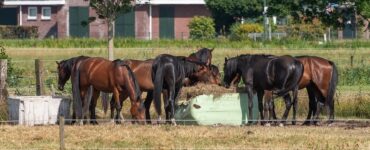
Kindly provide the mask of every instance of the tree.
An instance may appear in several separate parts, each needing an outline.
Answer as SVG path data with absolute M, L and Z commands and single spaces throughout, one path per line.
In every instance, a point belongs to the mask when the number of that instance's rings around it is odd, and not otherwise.
M 357 0 L 357 4 L 356 2 L 355 4 L 358 10 L 358 12 L 357 12 L 367 23 L 366 29 L 369 30 L 370 28 L 370 1 L 368 0 Z
M 211 12 L 216 24 L 216 29 L 217 31 L 228 30 L 230 26 L 230 25 L 239 20 L 242 18 L 255 18 L 261 16 L 262 16 L 263 6 L 263 1 L 259 0 L 205 0 L 206 4 L 208 8 Z
M 113 52 L 114 44 L 114 40 L 113 42 L 114 36 L 114 23 L 118 16 L 123 13 L 130 11 L 132 8 L 133 0 L 90 0 L 90 6 L 94 9 L 95 9 L 97 14 L 100 19 L 105 19 L 106 22 L 108 26 L 108 56 L 109 60 L 113 60 L 114 58 Z

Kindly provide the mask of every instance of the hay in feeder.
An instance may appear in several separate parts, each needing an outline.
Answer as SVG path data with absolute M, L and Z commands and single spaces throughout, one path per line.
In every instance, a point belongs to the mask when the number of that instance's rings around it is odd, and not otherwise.
M 233 93 L 242 91 L 243 88 L 239 88 L 237 89 L 233 87 L 227 88 L 225 88 L 225 87 L 213 84 L 209 84 L 199 83 L 197 85 L 188 87 L 183 87 L 180 94 L 179 98 L 180 102 L 182 100 L 190 100 L 190 99 L 200 95 L 214 95 L 214 97 L 218 97 L 226 93 Z

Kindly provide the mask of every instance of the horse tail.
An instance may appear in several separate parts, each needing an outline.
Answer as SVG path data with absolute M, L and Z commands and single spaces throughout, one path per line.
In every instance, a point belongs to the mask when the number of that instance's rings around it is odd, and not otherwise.
M 334 106 L 334 101 L 335 100 L 333 100 L 336 89 L 336 88 L 338 81 L 338 71 L 336 66 L 334 62 L 330 61 L 329 62 L 329 63 L 332 67 L 332 74 L 331 79 L 329 83 L 329 86 L 327 98 L 328 102 L 329 102 L 333 103 Z
M 292 74 L 293 76 L 293 78 L 288 86 L 284 89 L 277 92 L 277 96 L 282 96 L 286 95 L 289 91 L 293 90 L 296 86 L 298 86 L 299 83 L 302 77 L 304 71 L 304 67 L 303 64 L 296 60 L 294 64 L 294 66 L 295 66 Z
M 161 96 L 163 85 L 163 67 L 159 66 L 155 66 L 153 65 L 152 73 L 152 77 L 154 80 L 154 89 L 153 93 L 154 103 L 157 114 L 161 115 Z
M 73 79 L 72 87 L 74 102 L 74 108 L 76 115 L 76 117 L 81 117 L 78 119 L 82 119 L 82 114 L 83 116 L 82 109 L 82 103 L 80 89 L 80 68 L 79 70 L 80 63 L 77 63 L 74 69 L 75 69 L 75 75 Z
M 133 72 L 129 66 L 127 65 L 123 65 L 127 68 L 129 76 L 132 80 L 134 84 L 135 95 L 135 99 L 136 101 L 140 100 L 141 95 L 141 91 L 139 85 L 135 76 Z

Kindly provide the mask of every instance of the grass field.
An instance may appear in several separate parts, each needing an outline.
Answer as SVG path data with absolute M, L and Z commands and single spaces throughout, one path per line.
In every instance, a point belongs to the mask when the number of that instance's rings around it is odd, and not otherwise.
M 97 126 L 65 126 L 65 140 L 67 149 L 95 149 L 124 148 L 133 149 L 137 148 L 156 149 L 199 149 L 203 148 L 218 149 L 300 149 L 370 149 L 370 127 L 337 126 L 333 127 L 322 126 L 318 127 L 306 127 L 298 126 L 276 127 L 247 126 L 243 127 L 229 126 L 186 126 L 148 125 L 144 126 L 138 125 L 119 125 L 106 124 Z M 193 43 L 179 43 L 175 41 L 174 46 L 166 46 L 163 42 L 158 44 L 154 42 L 141 46 L 145 48 L 135 48 L 135 45 L 126 46 L 130 48 L 115 48 L 115 58 L 134 59 L 148 59 L 163 53 L 186 56 L 195 51 L 197 47 L 208 46 L 216 48 L 213 54 L 213 63 L 219 66 L 222 71 L 224 57 L 232 57 L 240 54 L 253 53 L 263 53 L 279 55 L 311 55 L 320 56 L 334 61 L 340 69 L 355 67 L 365 68 L 370 66 L 370 50 L 358 45 L 370 45 L 366 42 L 362 42 L 353 48 L 344 44 L 315 46 L 308 43 L 302 43 L 298 46 L 271 48 L 262 44 L 243 47 L 242 42 L 231 46 L 221 42 L 219 46 L 217 42 L 191 45 Z M 25 44 L 20 41 L 11 41 L 6 44 L 7 52 L 16 67 L 24 70 L 21 85 L 9 88 L 10 94 L 31 95 L 35 94 L 34 59 L 42 59 L 44 63 L 46 79 L 45 83 L 49 94 L 52 83 L 56 87 L 56 61 L 80 55 L 107 57 L 106 46 L 82 44 L 75 41 L 64 48 L 58 47 L 58 42 L 54 48 L 44 48 L 53 46 L 53 41 L 42 42 L 35 40 Z M 33 127 L 0 125 L 0 149 L 59 149 L 59 133 L 58 126 L 37 126 Z M 370 118 L 370 84 L 364 83 L 359 84 L 354 85 L 339 85 L 336 97 L 336 118 Z M 304 118 L 307 112 L 307 98 L 303 89 L 300 93 L 299 110 L 298 114 L 300 119 Z M 277 105 L 278 114 L 280 117 L 285 104 L 278 100 Z M 129 117 L 128 110 L 129 104 L 125 103 L 123 113 L 125 117 Z M 107 116 L 98 109 L 98 116 L 105 119 Z M 77 44 L 84 48 L 70 48 Z M 351 66 L 351 55 L 353 59 L 353 66 Z M 151 48 L 157 44 L 159 48 Z M 70 90 L 69 83 L 66 89 Z M 135 43 L 138 45 L 146 43 Z M 62 94 L 69 94 L 68 91 Z
M 300 126 L 280 127 L 272 127 L 250 126 L 239 127 L 233 126 L 169 126 L 165 125 L 155 126 L 125 125 L 110 125 L 88 126 L 69 126 L 65 127 L 65 145 L 67 149 L 111 149 L 115 148 L 126 149 L 222 149 L 334 149 L 370 149 L 370 128 L 352 127 L 304 127 Z M 41 126 L 32 127 L 20 126 L 0 126 L 0 141 L 1 149 L 59 149 L 59 131 L 58 126 Z
M 81 55 L 107 57 L 107 52 L 105 48 L 10 48 L 12 47 L 6 49 L 8 54 L 12 59 L 12 61 L 16 67 L 24 70 L 22 81 L 21 85 L 9 89 L 11 94 L 26 95 L 33 95 L 35 92 L 34 59 L 40 59 L 44 61 L 46 80 L 45 85 L 49 94 L 51 91 L 51 83 L 56 87 L 57 82 L 56 65 L 55 61 L 58 61 Z M 241 54 L 256 53 L 261 53 L 279 55 L 311 55 L 324 57 L 335 62 L 340 70 L 347 68 L 351 68 L 351 56 L 353 56 L 353 67 L 370 68 L 370 50 L 363 48 L 352 49 L 344 48 L 333 49 L 329 48 L 322 49 L 310 48 L 305 49 L 301 48 L 294 49 L 276 48 L 218 48 L 216 48 L 213 53 L 213 63 L 219 66 L 222 72 L 224 57 L 233 57 Z M 356 116 L 362 118 L 370 117 L 370 101 L 369 97 L 370 85 L 365 82 L 359 82 L 362 84 L 350 85 L 342 85 L 340 77 L 337 95 L 338 103 L 336 103 L 337 115 L 344 117 L 351 117 Z M 125 59 L 149 59 L 163 53 L 167 53 L 175 55 L 181 55 L 186 56 L 196 51 L 196 48 L 115 48 L 115 57 Z M 307 97 L 304 90 L 299 93 L 301 93 L 299 113 L 298 114 L 304 117 L 306 113 Z M 285 107 L 281 99 L 277 104 L 279 112 Z M 71 90 L 71 86 L 68 82 L 66 92 L 62 94 L 69 94 Z M 348 76 L 348 74 L 341 74 L 341 76 Z

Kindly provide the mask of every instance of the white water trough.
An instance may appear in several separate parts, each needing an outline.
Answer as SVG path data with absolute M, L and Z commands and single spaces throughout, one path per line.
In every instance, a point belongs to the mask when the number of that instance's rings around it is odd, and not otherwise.
M 70 110 L 71 102 L 70 98 L 63 97 L 45 96 L 12 96 L 7 99 L 8 107 L 8 117 L 11 122 L 15 124 L 24 125 L 31 125 L 29 126 L 38 125 L 43 125 L 54 124 L 58 123 L 58 116 L 63 115 L 66 119 L 70 119 Z

